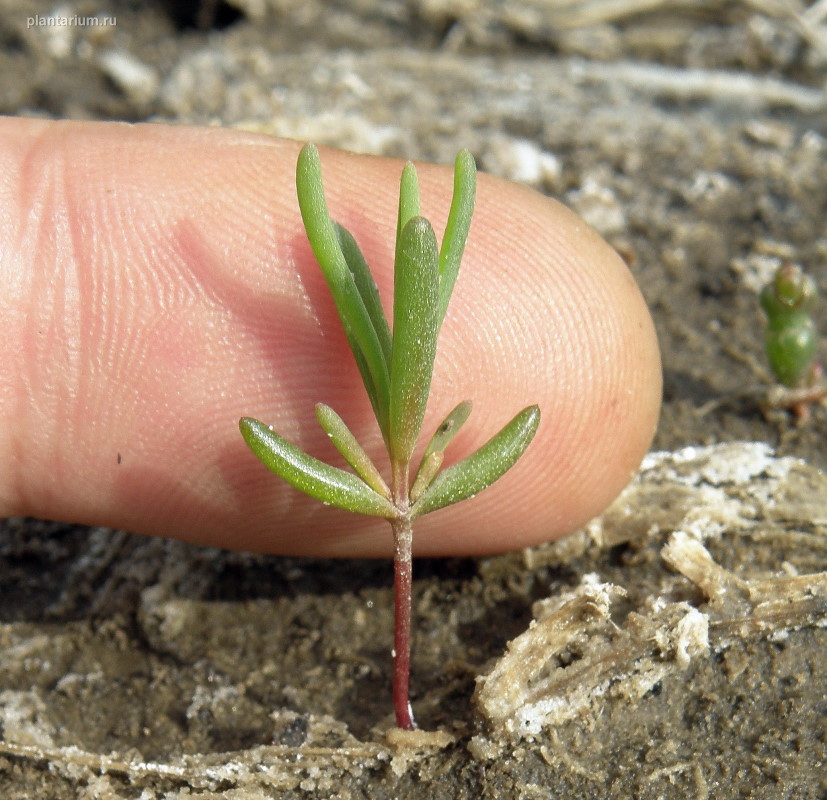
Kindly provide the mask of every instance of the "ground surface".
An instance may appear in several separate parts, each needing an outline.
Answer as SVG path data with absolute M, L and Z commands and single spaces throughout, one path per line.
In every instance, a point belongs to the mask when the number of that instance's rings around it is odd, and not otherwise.
M 373 153 L 448 161 L 466 145 L 489 172 L 529 183 L 575 208 L 625 256 L 642 287 L 658 327 L 665 369 L 665 404 L 655 449 L 735 441 L 764 442 L 811 465 L 785 518 L 761 520 L 744 535 L 725 526 L 707 544 L 716 562 L 746 580 L 824 571 L 827 516 L 822 492 L 827 412 L 818 408 L 806 428 L 782 414 L 766 420 L 752 400 L 730 396 L 762 382 L 761 319 L 755 292 L 782 258 L 805 265 L 827 295 L 827 152 L 826 35 L 817 17 L 770 17 L 755 3 L 468 3 L 446 0 L 373 4 L 249 0 L 234 7 L 204 2 L 189 17 L 182 4 L 0 2 L 0 112 L 91 119 L 161 120 L 237 125 Z M 590 572 L 627 590 L 629 597 L 612 612 L 619 625 L 655 597 L 715 606 L 660 558 L 674 520 L 663 522 L 664 499 L 648 504 L 642 493 L 620 532 L 561 550 L 546 549 L 483 560 L 422 561 L 415 570 L 414 700 L 423 727 L 446 731 L 454 741 L 389 744 L 391 573 L 388 563 L 297 560 L 223 553 L 103 530 L 11 519 L 0 532 L 0 795 L 6 798 L 535 797 L 823 797 L 827 791 L 827 724 L 823 615 L 812 608 L 794 624 L 743 631 L 659 679 L 640 697 L 607 692 L 605 705 L 528 738 L 508 737 L 471 701 L 476 679 L 531 622 L 535 601 L 574 590 Z M 117 24 L 99 28 L 28 26 L 27 16 L 114 15 Z M 569 642 L 549 670 L 567 667 L 588 645 Z M 659 521 L 647 531 L 647 512 Z

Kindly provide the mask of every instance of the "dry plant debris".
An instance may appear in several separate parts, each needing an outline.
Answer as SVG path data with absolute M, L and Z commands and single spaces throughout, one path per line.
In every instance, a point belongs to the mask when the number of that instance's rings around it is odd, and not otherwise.
M 827 572 L 766 578 L 742 578 L 717 564 L 702 542 L 766 526 L 773 515 L 783 510 L 786 486 L 803 466 L 794 459 L 773 459 L 767 446 L 746 443 L 649 455 L 642 474 L 591 529 L 593 539 L 616 544 L 623 534 L 635 537 L 635 528 L 611 523 L 650 505 L 669 509 L 670 520 L 649 516 L 650 527 L 642 536 L 669 538 L 659 552 L 667 565 L 697 586 L 705 602 L 673 601 L 674 586 L 662 595 L 649 595 L 637 609 L 626 611 L 630 592 L 620 586 L 601 582 L 598 575 L 587 575 L 572 594 L 535 603 L 535 619 L 528 629 L 509 644 L 505 655 L 477 683 L 475 701 L 493 739 L 536 738 L 544 729 L 599 712 L 610 697 L 634 704 L 672 671 L 686 669 L 692 660 L 721 652 L 738 639 L 779 637 L 802 627 L 827 627 Z M 474 747 L 483 755 L 490 743 L 478 736 Z

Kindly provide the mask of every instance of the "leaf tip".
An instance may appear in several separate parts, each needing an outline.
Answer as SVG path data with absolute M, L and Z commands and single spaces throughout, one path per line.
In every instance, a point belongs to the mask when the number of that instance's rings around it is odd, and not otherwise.
M 470 170 L 476 171 L 476 163 L 474 157 L 467 148 L 464 148 L 458 152 L 455 161 L 455 168 L 459 168 L 461 167 Z

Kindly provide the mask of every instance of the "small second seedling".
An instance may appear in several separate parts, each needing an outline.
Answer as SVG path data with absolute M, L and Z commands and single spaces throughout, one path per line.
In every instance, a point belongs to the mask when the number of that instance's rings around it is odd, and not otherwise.
M 387 519 L 393 531 L 395 579 L 395 626 L 393 656 L 393 699 L 397 726 L 408 730 L 415 727 L 409 693 L 413 521 L 418 517 L 475 495 L 503 475 L 520 457 L 536 433 L 541 415 L 537 406 L 526 407 L 482 447 L 463 460 L 441 470 L 445 449 L 467 419 L 472 406 L 468 400 L 457 405 L 436 428 L 415 471 L 410 467 L 423 422 L 437 347 L 437 339 L 457 276 L 473 212 L 477 171 L 472 155 L 464 150 L 456 158 L 453 199 L 441 247 L 428 220 L 419 215 L 418 177 L 412 162 L 402 172 L 396 236 L 392 333 L 383 311 L 375 282 L 353 236 L 329 216 L 323 190 L 319 153 L 310 143 L 299 154 L 296 181 L 301 214 L 311 246 L 326 279 L 389 454 L 391 479 L 387 482 L 337 413 L 324 403 L 316 405 L 317 420 L 354 472 L 333 467 L 305 453 L 260 421 L 247 417 L 240 419 L 241 434 L 255 455 L 272 471 L 308 495 L 342 509 Z
M 827 395 L 827 384 L 824 380 L 823 370 L 818 361 L 818 333 L 811 314 L 817 298 L 817 288 L 814 280 L 795 264 L 785 262 L 777 270 L 771 282 L 764 287 L 760 296 L 761 305 L 768 319 L 764 348 L 773 373 L 780 385 L 772 391 L 766 404 L 770 408 L 790 408 L 802 422 L 809 418 L 809 405 L 822 401 Z

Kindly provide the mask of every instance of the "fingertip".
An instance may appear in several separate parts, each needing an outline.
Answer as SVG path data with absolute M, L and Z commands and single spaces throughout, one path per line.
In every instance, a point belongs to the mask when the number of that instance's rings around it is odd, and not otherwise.
M 237 427 L 246 414 L 274 423 L 324 459 L 332 456 L 313 416 L 314 402 L 329 402 L 342 414 L 380 464 L 382 445 L 322 278 L 304 238 L 295 191 L 295 163 L 301 144 L 231 131 L 155 126 L 2 121 L 0 135 L 19 143 L 51 135 L 61 148 L 53 157 L 41 146 L 38 159 L 62 158 L 61 183 L 38 185 L 49 217 L 28 225 L 64 258 L 60 268 L 83 281 L 56 306 L 43 246 L 10 255 L 5 268 L 40 275 L 44 301 L 27 323 L 29 332 L 51 331 L 32 352 L 26 391 L 6 360 L 3 378 L 26 403 L 8 426 L 30 457 L 7 471 L 27 491 L 26 513 L 105 525 L 214 545 L 287 554 L 377 556 L 392 552 L 387 525 L 321 507 L 265 471 L 249 453 Z M 440 343 L 423 439 L 458 401 L 473 400 L 475 413 L 451 445 L 448 458 L 456 460 L 482 444 L 522 408 L 537 403 L 543 418 L 526 454 L 503 479 L 476 497 L 418 520 L 416 553 L 431 555 L 469 555 L 506 550 L 560 537 L 601 511 L 629 479 L 652 439 L 660 397 L 659 355 L 651 321 L 633 279 L 619 257 L 574 214 L 539 193 L 480 174 L 474 219 Z M 389 312 L 397 200 L 402 161 L 319 150 L 330 213 L 352 231 L 375 275 Z M 451 168 L 420 164 L 421 207 L 441 239 L 451 200 Z M 112 442 L 123 457 L 113 470 Z

